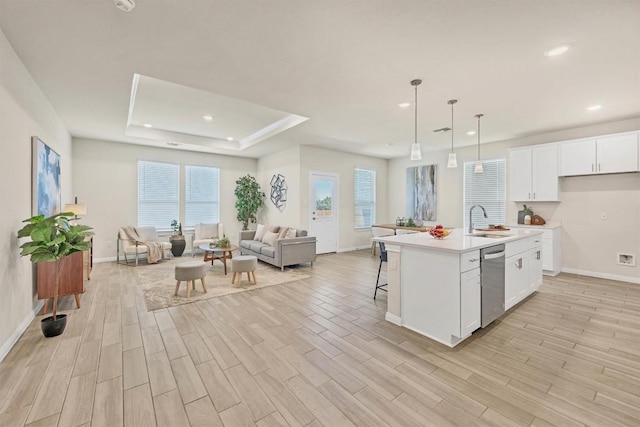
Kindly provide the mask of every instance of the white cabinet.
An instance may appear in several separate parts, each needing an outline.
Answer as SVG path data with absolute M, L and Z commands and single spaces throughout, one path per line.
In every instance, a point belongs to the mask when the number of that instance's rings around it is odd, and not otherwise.
M 564 142 L 559 143 L 559 176 L 600 174 L 630 172 L 639 171 L 638 156 L 638 133 L 631 133 Z
M 463 338 L 469 335 L 481 326 L 481 277 L 479 268 L 475 268 L 461 274 L 460 283 L 461 290 L 460 295 L 460 311 L 461 321 L 460 325 L 461 329 L 459 337 Z
M 528 274 L 528 267 L 529 259 L 527 255 L 529 251 L 526 251 L 519 254 L 508 257 L 505 261 L 505 310 L 508 310 L 523 298 L 528 289 L 528 283 L 529 279 Z
M 544 228 L 542 238 L 541 247 L 542 267 L 544 275 L 550 275 L 554 276 L 560 273 L 562 268 L 562 235 L 560 226 L 555 226 L 552 228 Z M 540 226 L 533 226 L 511 225 L 508 227 L 515 229 L 540 229 Z
M 526 147 L 510 150 L 510 201 L 559 201 L 559 189 L 557 168 L 558 160 L 557 144 L 547 144 L 539 146 Z

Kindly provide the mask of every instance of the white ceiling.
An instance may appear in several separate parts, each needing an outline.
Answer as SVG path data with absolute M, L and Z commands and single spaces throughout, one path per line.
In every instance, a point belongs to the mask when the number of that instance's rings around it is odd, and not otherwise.
M 474 114 L 483 112 L 482 141 L 494 141 L 640 116 L 640 0 L 348 0 L 223 0 L 136 0 L 137 7 L 128 14 L 115 8 L 112 0 L 0 0 L 0 27 L 73 136 L 163 146 L 171 139 L 156 140 L 127 134 L 132 84 L 135 73 L 196 90 L 289 114 L 310 118 L 305 122 L 245 148 L 202 145 L 201 138 L 244 137 L 256 117 L 245 117 L 241 107 L 226 121 L 220 109 L 215 133 L 200 121 L 203 105 L 187 106 L 184 98 L 170 99 L 163 108 L 152 103 L 130 123 L 173 122 L 169 130 L 201 143 L 178 148 L 255 157 L 296 144 L 306 144 L 388 158 L 407 155 L 414 136 L 413 108 L 401 109 L 396 104 L 413 101 L 412 79 L 420 77 L 418 135 L 424 150 L 447 148 L 451 134 L 431 132 L 451 124 L 448 100 L 456 97 L 456 146 L 477 142 L 465 132 L 476 128 Z M 549 58 L 542 53 L 565 42 L 573 46 L 565 55 Z M 243 135 L 228 135 L 222 131 L 236 126 Z M 592 103 L 604 105 L 598 112 L 585 111 Z

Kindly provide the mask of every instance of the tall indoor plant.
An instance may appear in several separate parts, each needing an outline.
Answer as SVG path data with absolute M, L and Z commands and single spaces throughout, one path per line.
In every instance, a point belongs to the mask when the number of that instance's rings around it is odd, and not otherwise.
M 237 220 L 242 222 L 243 226 L 242 230 L 247 230 L 249 222 L 256 223 L 257 219 L 256 216 L 258 211 L 264 204 L 264 200 L 265 194 L 261 191 L 259 183 L 256 180 L 252 175 L 247 175 L 236 180 L 236 188 L 234 192 L 236 199 L 235 206 L 237 210 Z
M 46 217 L 42 215 L 37 215 L 23 221 L 28 224 L 18 231 L 18 238 L 28 237 L 32 240 L 21 244 L 21 256 L 29 256 L 32 263 L 49 262 L 55 262 L 55 278 L 52 316 L 43 319 L 41 325 L 44 335 L 48 337 L 60 335 L 66 326 L 66 315 L 57 315 L 57 307 L 61 273 L 67 257 L 76 252 L 89 250 L 91 244 L 85 239 L 92 235 L 91 227 L 84 225 L 75 225 L 70 223 L 69 219 L 73 217 L 73 213 L 68 212 Z

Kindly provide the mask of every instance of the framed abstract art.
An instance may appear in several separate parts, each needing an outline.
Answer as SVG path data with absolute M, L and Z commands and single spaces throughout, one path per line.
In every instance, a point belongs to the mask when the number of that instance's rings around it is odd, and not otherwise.
M 49 216 L 61 212 L 61 178 L 60 155 L 36 136 L 32 136 L 32 143 L 32 214 Z

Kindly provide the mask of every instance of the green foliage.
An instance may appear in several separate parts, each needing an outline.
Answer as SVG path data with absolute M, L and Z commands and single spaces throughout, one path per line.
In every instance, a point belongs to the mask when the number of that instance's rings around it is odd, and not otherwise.
M 182 235 L 182 228 L 181 223 L 180 223 L 175 219 L 171 221 L 171 226 L 173 233 L 173 234 Z
M 325 198 L 316 200 L 316 210 L 319 211 L 330 211 L 332 208 L 332 200 L 331 196 L 326 196 Z
M 526 206 L 528 205 L 523 205 L 523 209 L 526 216 L 527 215 L 533 216 L 533 210 L 530 208 Z
M 20 246 L 21 250 L 20 255 L 30 257 L 31 262 L 35 263 L 46 262 L 56 262 L 56 281 L 54 291 L 54 304 L 53 317 L 56 318 L 58 290 L 59 288 L 60 274 L 65 257 L 76 252 L 89 250 L 91 243 L 84 240 L 93 234 L 91 227 L 84 225 L 73 225 L 68 220 L 74 216 L 72 212 L 66 212 L 47 217 L 43 215 L 37 215 L 23 221 L 26 225 L 18 231 L 18 238 L 30 237 L 30 241 L 24 243 Z
M 416 225 L 413 219 L 414 218 L 409 218 L 406 223 L 406 226 L 409 227 L 416 227 Z
M 243 224 L 243 230 L 247 230 L 249 222 L 253 223 L 257 223 L 257 212 L 264 204 L 265 194 L 261 191 L 260 186 L 254 177 L 250 175 L 247 175 L 236 180 L 236 187 L 234 193 L 236 197 L 235 207 L 237 211 L 237 220 Z
M 216 242 L 216 246 L 219 247 L 226 247 L 230 246 L 230 242 L 229 238 L 225 237 L 227 236 L 225 234 L 223 237 Z

